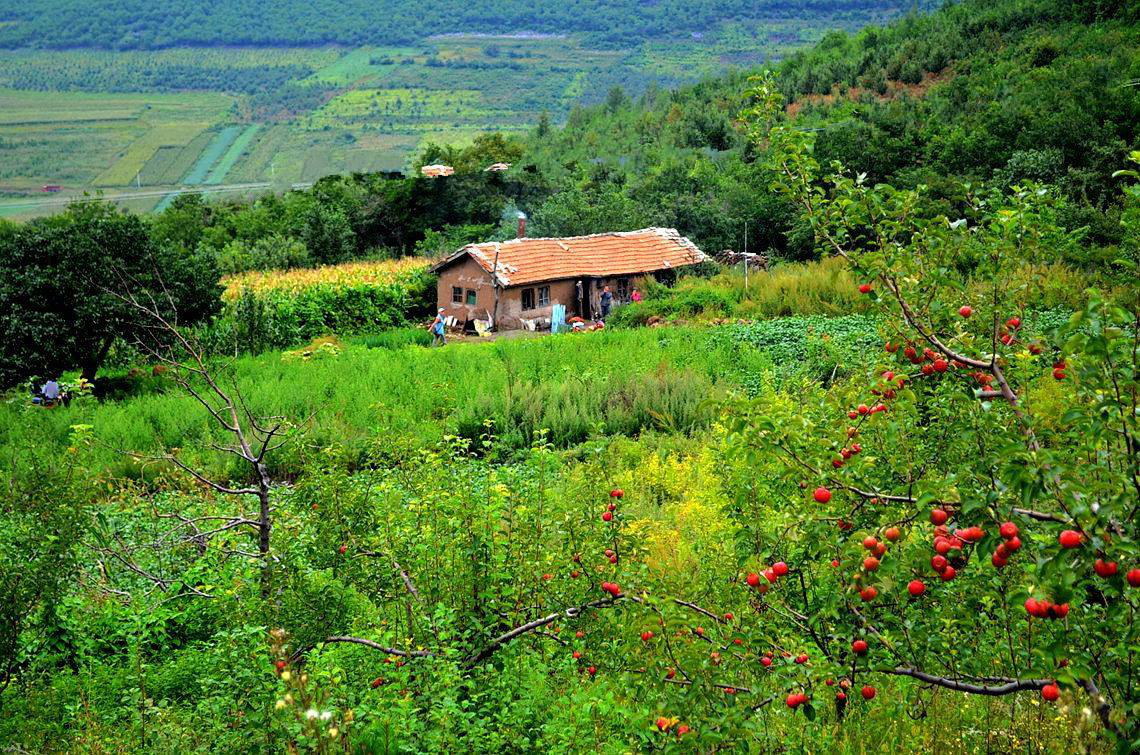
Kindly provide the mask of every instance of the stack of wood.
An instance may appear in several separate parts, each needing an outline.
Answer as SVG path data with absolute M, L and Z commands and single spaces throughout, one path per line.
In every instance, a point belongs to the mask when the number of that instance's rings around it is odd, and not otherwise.
M 767 271 L 769 266 L 769 259 L 766 253 L 737 252 L 733 250 L 726 249 L 716 255 L 717 261 L 724 265 L 730 266 L 747 262 L 748 267 L 752 269 L 759 269 Z

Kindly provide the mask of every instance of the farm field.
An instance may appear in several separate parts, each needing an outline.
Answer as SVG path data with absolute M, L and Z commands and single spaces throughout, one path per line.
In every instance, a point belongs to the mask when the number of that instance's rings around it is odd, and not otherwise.
M 315 268 L 304 268 L 286 271 L 251 271 L 222 278 L 222 283 L 225 288 L 224 299 L 231 300 L 237 297 L 243 289 L 249 289 L 257 293 L 277 292 L 282 293 L 296 293 L 311 287 L 320 285 L 337 286 L 361 286 L 389 284 L 426 269 L 432 260 L 413 257 L 407 257 L 397 260 L 362 261 Z
M 594 49 L 577 36 L 444 35 L 396 46 L 224 48 L 108 51 L 5 50 L 0 52 L 0 134 L 5 159 L 0 167 L 0 216 L 24 217 L 60 209 L 56 201 L 37 202 L 42 184 L 63 184 L 67 196 L 93 189 L 177 187 L 181 184 L 270 183 L 282 188 L 335 173 L 406 170 L 410 156 L 426 142 L 466 142 L 485 131 L 519 132 L 535 125 L 543 112 L 560 121 L 575 104 L 599 102 L 617 84 L 635 96 L 651 84 L 669 86 L 696 80 L 734 65 L 751 65 L 782 56 L 820 37 L 828 27 L 854 28 L 877 15 L 864 18 L 830 17 L 729 24 L 714 33 L 685 41 L 646 41 L 616 49 Z M 169 203 L 138 200 L 128 205 L 145 211 Z

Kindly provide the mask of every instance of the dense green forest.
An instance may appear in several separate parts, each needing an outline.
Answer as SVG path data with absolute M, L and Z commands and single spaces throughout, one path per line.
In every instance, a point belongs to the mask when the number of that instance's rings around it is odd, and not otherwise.
M 761 2 L 679 2 L 675 0 L 649 4 L 627 0 L 616 2 L 436 2 L 428 4 L 400 1 L 379 3 L 369 2 L 252 2 L 162 0 L 153 3 L 136 0 L 91 3 L 66 0 L 34 0 L 1 10 L 0 47 L 151 49 L 180 46 L 242 45 L 391 44 L 412 43 L 434 34 L 460 33 L 529 33 L 551 34 L 586 33 L 594 43 L 626 44 L 649 38 L 672 38 L 704 33 L 724 21 L 745 22 L 763 19 L 907 10 L 913 3 L 881 0 L 842 0 L 834 3 L 815 0 L 765 0 Z

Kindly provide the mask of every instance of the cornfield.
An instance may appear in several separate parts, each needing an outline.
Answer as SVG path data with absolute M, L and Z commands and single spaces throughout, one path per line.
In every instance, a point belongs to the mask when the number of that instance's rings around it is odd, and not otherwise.
M 244 288 L 259 294 L 270 293 L 299 293 L 316 286 L 326 285 L 339 286 L 381 286 L 407 279 L 427 268 L 429 260 L 417 256 L 395 260 L 359 261 L 324 267 L 299 269 L 286 271 L 252 271 L 225 277 L 222 282 L 225 287 L 223 298 L 228 301 L 236 300 Z

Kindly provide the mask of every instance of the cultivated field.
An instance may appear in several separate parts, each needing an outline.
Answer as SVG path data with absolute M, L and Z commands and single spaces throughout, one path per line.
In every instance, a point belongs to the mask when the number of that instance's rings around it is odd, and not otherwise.
M 42 185 L 63 184 L 65 197 L 93 189 L 158 190 L 183 186 L 270 182 L 279 189 L 334 173 L 405 169 L 412 154 L 427 142 L 464 142 L 485 131 L 518 131 L 532 127 L 544 112 L 559 121 L 576 104 L 598 102 L 617 84 L 634 95 L 652 84 L 668 86 L 698 79 L 733 65 L 750 65 L 781 57 L 837 27 L 854 28 L 871 19 L 817 18 L 807 22 L 778 19 L 749 25 L 735 24 L 685 40 L 647 41 L 621 49 L 591 49 L 574 37 L 451 35 L 430 38 L 417 45 L 357 47 L 172 49 L 155 51 L 0 51 L 0 216 L 25 216 L 58 210 L 59 195 L 44 197 Z M 160 194 L 131 202 L 132 209 L 147 210 L 166 206 Z

